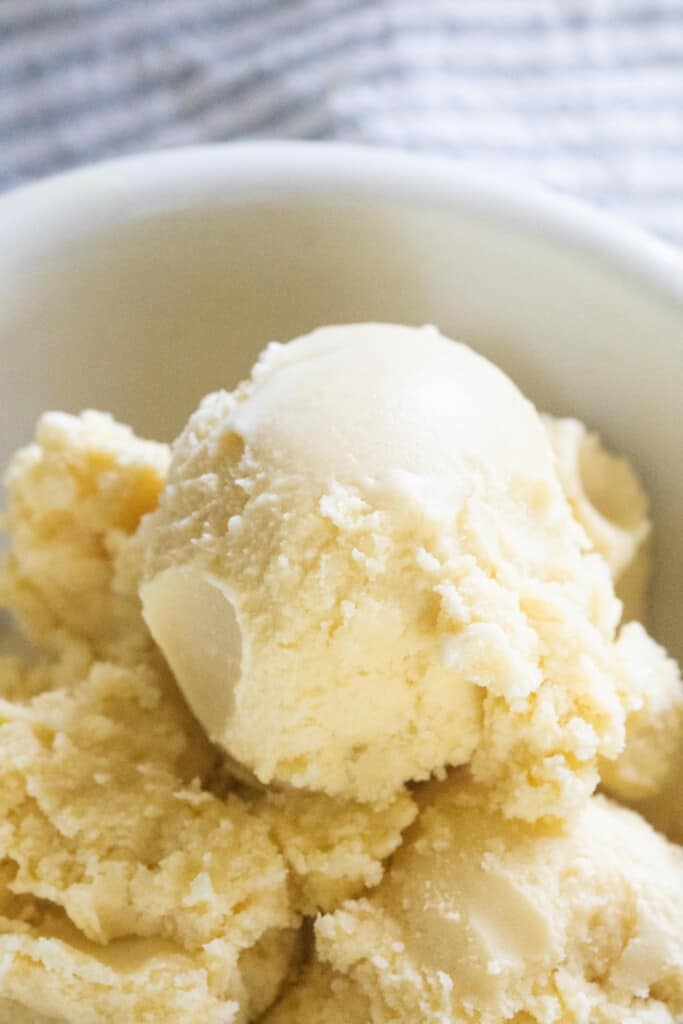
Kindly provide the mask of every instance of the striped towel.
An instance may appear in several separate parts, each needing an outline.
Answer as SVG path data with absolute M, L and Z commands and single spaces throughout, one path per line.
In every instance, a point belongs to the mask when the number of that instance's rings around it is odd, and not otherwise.
M 260 137 L 352 140 L 443 154 L 499 174 L 539 180 L 608 208 L 683 245 L 683 0 L 0 0 L 0 185 L 7 186 L 94 159 L 171 144 Z

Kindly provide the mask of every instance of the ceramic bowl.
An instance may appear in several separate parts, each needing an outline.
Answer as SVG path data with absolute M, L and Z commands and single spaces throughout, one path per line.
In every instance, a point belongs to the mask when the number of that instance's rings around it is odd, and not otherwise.
M 582 418 L 635 461 L 652 495 L 657 529 L 658 566 L 654 587 L 654 630 L 680 656 L 683 631 L 683 470 L 683 259 L 670 248 L 584 205 L 510 181 L 489 180 L 446 162 L 342 145 L 260 143 L 184 149 L 119 160 L 50 179 L 0 197 L 0 463 L 30 438 L 36 417 L 45 409 L 106 408 L 144 435 L 171 439 L 205 391 L 234 385 L 268 339 L 286 340 L 321 323 L 367 320 L 432 323 L 498 362 L 541 408 Z

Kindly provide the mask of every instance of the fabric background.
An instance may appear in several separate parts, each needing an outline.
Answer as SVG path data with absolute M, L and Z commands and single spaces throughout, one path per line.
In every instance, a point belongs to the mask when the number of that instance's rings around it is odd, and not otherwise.
M 95 159 L 171 144 L 263 137 L 353 140 L 441 154 L 497 172 L 539 180 L 614 211 L 683 245 L 683 0 L 0 0 L 0 188 Z

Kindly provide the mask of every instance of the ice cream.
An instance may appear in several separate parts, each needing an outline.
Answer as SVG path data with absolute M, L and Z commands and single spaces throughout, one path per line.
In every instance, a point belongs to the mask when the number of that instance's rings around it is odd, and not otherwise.
M 347 977 L 320 963 L 314 963 L 305 969 L 296 984 L 292 985 L 283 997 L 265 1018 L 264 1024 L 370 1024 L 374 1024 L 371 1014 L 371 1003 L 361 990 Z
M 364 1001 L 372 1024 L 447 1024 L 475 1020 L 480 1024 L 499 1024 L 503 1020 L 550 1024 L 557 1022 L 678 1022 L 683 1012 L 683 851 L 666 842 L 638 817 L 601 797 L 591 797 L 577 817 L 565 825 L 533 825 L 507 821 L 488 812 L 475 786 L 459 777 L 432 785 L 422 796 L 424 810 L 378 890 L 367 899 L 352 901 L 316 922 L 316 950 L 320 964 L 268 1019 L 279 1024 L 329 1024 L 364 1019 L 344 1014 L 343 1006 Z
M 649 516 L 649 502 L 640 480 L 627 460 L 609 453 L 598 436 L 575 419 L 544 416 L 544 422 L 556 456 L 560 479 L 575 516 L 585 530 L 595 550 L 601 554 L 609 566 L 618 597 L 624 602 L 624 619 L 645 620 L 647 607 L 647 585 L 650 572 L 650 540 L 652 525 Z
M 648 620 L 647 586 L 650 574 L 652 525 L 648 497 L 634 469 L 626 459 L 608 452 L 598 435 L 576 419 L 546 416 L 542 418 L 556 456 L 559 478 L 573 512 L 595 550 L 605 559 L 624 610 L 623 620 Z M 683 786 L 683 693 L 678 666 L 651 639 L 636 622 L 622 630 L 619 641 L 635 704 L 627 717 L 625 752 L 616 760 L 602 760 L 599 773 L 610 793 L 639 807 L 655 825 L 677 839 L 683 840 L 683 805 L 678 797 Z
M 182 776 L 187 736 L 153 674 L 98 662 L 73 688 L 50 687 L 25 698 L 0 701 L 0 847 L 3 856 L 0 883 L 0 993 L 37 1013 L 70 1022 L 160 1021 L 177 1017 L 188 1022 L 245 1021 L 274 998 L 295 954 L 298 919 L 289 902 L 286 866 L 263 821 L 236 795 L 221 800 Z M 250 973 L 249 962 L 266 943 L 270 953 L 256 979 Z M 0 663 L 0 685 L 7 674 L 11 692 L 16 689 L 12 663 Z
M 0 603 L 11 608 L 38 644 L 56 652 L 80 643 L 95 655 L 135 661 L 150 639 L 139 615 L 136 573 L 128 565 L 130 554 L 123 554 L 143 515 L 155 508 L 168 471 L 169 447 L 137 438 L 129 427 L 116 423 L 109 415 L 88 410 L 79 417 L 58 413 L 44 414 L 38 423 L 35 441 L 14 456 L 5 478 L 8 502 L 4 525 L 11 537 L 11 551 L 0 578 Z
M 617 645 L 621 661 L 628 678 L 627 690 L 630 695 L 630 709 L 627 714 L 625 748 L 616 760 L 602 759 L 599 766 L 602 783 L 612 795 L 625 801 L 639 801 L 654 795 L 664 786 L 671 775 L 683 744 L 683 689 L 678 665 L 647 633 L 640 623 L 630 622 L 621 630 Z
M 262 780 L 370 802 L 390 799 L 404 783 L 464 762 L 496 791 L 504 812 L 531 819 L 567 811 L 595 787 L 598 756 L 616 758 L 623 745 L 628 693 L 613 640 L 620 612 L 603 558 L 585 551 L 587 542 L 560 487 L 545 430 L 534 408 L 501 372 L 473 352 L 430 329 L 359 325 L 324 329 L 284 346 L 269 346 L 242 387 L 207 397 L 173 447 L 169 478 L 158 508 L 142 526 L 146 578 L 141 592 L 146 620 L 196 714 L 214 740 Z
M 43 688 L 70 687 L 86 675 L 93 662 L 99 660 L 134 668 L 142 663 L 163 691 L 165 706 L 172 707 L 187 737 L 185 756 L 193 762 L 190 774 L 204 775 L 215 758 L 205 735 L 187 709 L 143 621 L 138 593 L 141 554 L 135 536 L 142 517 L 156 506 L 166 478 L 170 456 L 168 446 L 140 439 L 108 415 L 88 410 L 79 416 L 47 412 L 38 422 L 34 441 L 14 455 L 4 479 L 8 501 L 2 524 L 10 540 L 9 554 L 0 567 L 0 604 L 9 608 L 37 649 L 51 657 L 40 672 L 22 673 L 15 694 L 26 697 L 30 678 Z M 10 677 L 5 661 L 5 686 Z
M 153 507 L 164 484 L 168 457 L 165 446 L 144 442 L 103 414 L 87 413 L 80 417 L 51 413 L 40 419 L 35 442 L 16 456 L 6 477 L 11 551 L 0 577 L 2 595 L 42 650 L 29 659 L 0 657 L 0 847 L 5 868 L 0 877 L 0 1021 L 69 1024 L 130 1020 L 159 1023 L 172 1019 L 227 1024 L 257 1017 L 272 1001 L 300 952 L 300 913 L 333 908 L 381 879 L 383 860 L 396 848 L 418 809 L 406 793 L 380 810 L 315 794 L 249 792 L 217 764 L 216 754 L 179 695 L 147 631 L 136 594 L 140 548 L 135 533 L 142 514 Z
M 622 476 L 576 426 L 566 463 L 534 409 L 499 370 L 432 330 L 365 325 L 319 331 L 288 346 L 271 345 L 238 391 L 208 397 L 170 452 L 99 413 L 42 416 L 34 443 L 14 457 L 6 477 L 9 556 L 0 571 L 0 599 L 19 619 L 35 648 L 0 660 L 0 1024 L 245 1023 L 267 1016 L 268 1024 L 499 1024 L 671 1024 L 683 1020 L 682 854 L 636 816 L 591 793 L 596 784 L 654 813 L 677 834 L 675 765 L 682 757 L 683 696 L 677 666 L 636 621 L 620 628 L 621 606 L 614 593 L 642 553 L 632 537 L 619 562 L 606 542 L 627 522 Z M 620 492 L 613 517 L 582 465 L 590 448 L 591 472 Z M 598 503 L 604 533 L 592 532 Z
M 407 792 L 401 792 L 390 804 L 377 807 L 350 801 L 343 801 L 320 794 L 293 791 L 268 791 L 256 802 L 255 810 L 270 827 L 273 840 L 281 852 L 289 869 L 292 906 L 311 917 L 319 910 L 329 910 L 381 882 L 385 860 L 399 847 L 404 832 L 418 814 L 416 804 Z

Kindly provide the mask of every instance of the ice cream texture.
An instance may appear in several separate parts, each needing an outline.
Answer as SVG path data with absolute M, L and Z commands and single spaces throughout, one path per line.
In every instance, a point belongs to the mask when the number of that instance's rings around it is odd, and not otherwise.
M 182 776 L 183 734 L 150 674 L 97 662 L 74 689 L 50 688 L 24 700 L 2 701 L 0 733 L 0 842 L 3 854 L 0 905 L 0 958 L 3 964 L 1 994 L 48 1018 L 54 1010 L 65 1021 L 244 1021 L 274 998 L 296 952 L 298 919 L 288 903 L 286 867 L 265 825 L 237 796 L 220 800 Z M 264 951 L 263 968 L 256 979 L 249 974 L 249 960 Z M 11 665 L 0 667 L 0 681 L 11 674 Z
M 527 1024 L 605 1024 L 677 1022 L 683 1018 L 683 850 L 666 841 L 637 816 L 600 796 L 591 797 L 571 822 L 542 825 L 508 821 L 490 812 L 471 781 L 457 776 L 444 783 L 431 784 L 421 796 L 422 812 L 378 889 L 367 898 L 350 902 L 315 922 L 317 963 L 268 1018 L 269 1024 L 352 1024 L 363 1021 L 379 1024 L 446 1024 L 520 1022 Z
M 207 398 L 173 447 L 142 440 L 104 413 L 43 415 L 34 442 L 14 456 L 6 476 L 9 553 L 0 571 L 0 600 L 17 618 L 35 649 L 0 661 L 0 1021 L 51 1024 L 165 1023 L 242 1024 L 265 1017 L 274 1024 L 420 1024 L 479 1021 L 664 1024 L 681 1020 L 681 854 L 636 816 L 591 793 L 600 775 L 610 794 L 644 808 L 680 838 L 675 801 L 683 702 L 678 667 L 636 621 L 623 625 L 613 586 L 635 579 L 632 607 L 646 607 L 641 539 L 651 532 L 647 501 L 635 477 L 574 422 L 542 420 L 507 378 L 479 356 L 429 330 L 363 325 L 319 331 L 287 346 L 269 346 L 244 385 Z M 600 496 L 601 473 L 616 495 L 611 507 Z M 318 921 L 313 957 L 305 919 Z M 434 773 L 441 781 L 404 785 Z
M 649 502 L 641 482 L 628 461 L 607 451 L 599 437 L 576 419 L 545 416 L 544 422 L 556 456 L 558 471 L 563 488 L 577 519 L 585 530 L 593 547 L 607 562 L 618 596 L 623 601 L 625 619 L 645 620 L 647 608 L 647 584 L 650 571 L 650 538 L 652 525 L 649 515 Z
M 129 565 L 128 544 L 143 515 L 155 508 L 164 485 L 170 456 L 167 445 L 142 440 L 107 414 L 87 410 L 79 418 L 60 413 L 46 413 L 39 421 L 34 442 L 16 454 L 4 478 L 9 498 L 5 525 L 11 536 L 11 548 L 0 583 L 0 601 L 10 606 L 36 643 L 53 651 L 79 643 L 98 656 L 135 661 L 150 638 L 140 618 L 137 594 L 137 573 Z
M 380 880 L 383 860 L 399 845 L 402 831 L 416 816 L 416 804 L 406 793 L 381 810 L 316 795 L 250 793 L 220 772 L 214 750 L 186 707 L 147 631 L 136 594 L 140 555 L 136 532 L 141 516 L 155 505 L 165 481 L 168 453 L 165 446 L 143 442 L 107 416 L 88 412 L 80 417 L 48 413 L 39 423 L 34 443 L 16 455 L 6 476 L 11 550 L 0 575 L 0 592 L 39 648 L 30 662 L 18 657 L 0 657 L 0 964 L 0 1019 L 97 1024 L 127 1020 L 152 1024 L 175 1020 L 237 1024 L 259 1015 L 273 999 L 300 954 L 301 910 L 331 909 Z
M 499 370 L 465 346 L 444 338 L 436 330 L 379 325 L 324 328 L 289 344 L 268 346 L 248 379 L 233 393 L 219 392 L 206 398 L 173 447 L 168 480 L 157 510 L 144 522 L 145 580 L 141 589 L 145 618 L 196 715 L 212 738 L 263 781 L 371 802 L 388 801 L 404 784 L 468 762 L 475 776 L 493 789 L 504 812 L 532 820 L 577 806 L 596 785 L 598 759 L 620 755 L 632 693 L 615 638 L 621 611 L 605 560 L 593 551 L 562 490 L 547 433 L 535 409 Z

